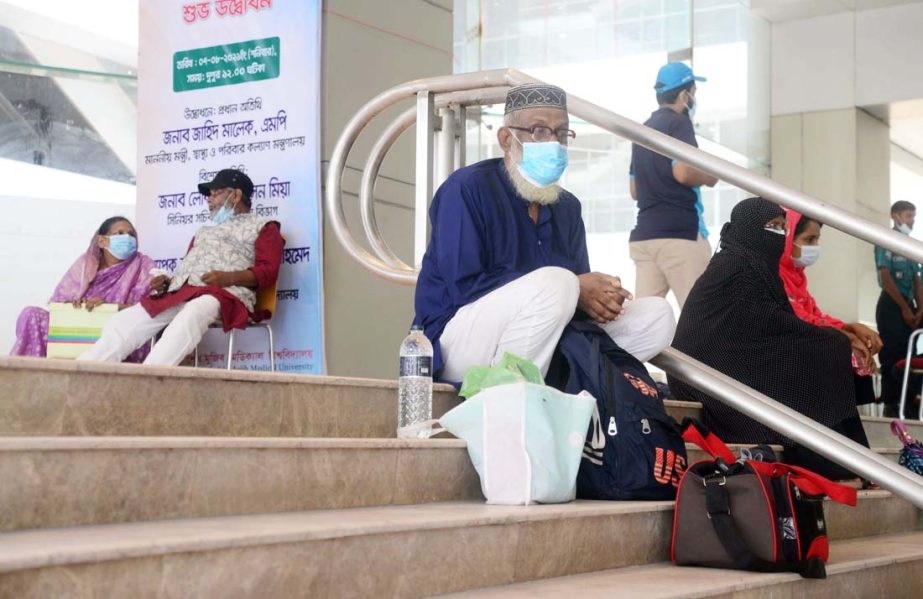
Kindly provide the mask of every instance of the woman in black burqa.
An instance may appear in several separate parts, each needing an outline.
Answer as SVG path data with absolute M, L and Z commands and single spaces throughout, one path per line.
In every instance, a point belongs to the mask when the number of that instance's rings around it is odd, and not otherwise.
M 738 203 L 722 231 L 719 250 L 694 286 L 682 310 L 673 343 L 673 347 L 867 447 L 868 442 L 857 411 L 849 339 L 840 332 L 807 324 L 796 316 L 787 298 L 778 271 L 778 264 L 785 247 L 784 210 L 763 198 L 751 198 Z M 806 466 L 823 475 L 837 479 L 853 478 L 854 474 L 699 391 L 671 377 L 669 383 L 675 397 L 702 402 L 704 406 L 705 424 L 725 441 L 747 443 L 777 443 L 785 446 L 785 462 Z

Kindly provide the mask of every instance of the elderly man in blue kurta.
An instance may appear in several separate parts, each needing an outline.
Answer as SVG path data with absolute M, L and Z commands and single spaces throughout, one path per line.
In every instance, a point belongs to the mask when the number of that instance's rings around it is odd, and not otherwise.
M 672 310 L 666 300 L 656 297 L 634 299 L 617 277 L 591 271 L 579 200 L 556 183 L 567 166 L 567 145 L 576 136 L 569 126 L 564 90 L 544 84 L 528 84 L 510 89 L 506 100 L 504 126 L 497 131 L 504 158 L 490 159 L 459 169 L 438 189 L 430 208 L 432 234 L 415 290 L 416 324 L 422 324 L 434 347 L 434 372 L 443 380 L 460 382 L 469 366 L 493 364 L 507 351 L 535 362 L 545 374 L 565 325 L 574 317 L 593 319 L 623 348 L 644 362 L 670 344 L 676 324 Z

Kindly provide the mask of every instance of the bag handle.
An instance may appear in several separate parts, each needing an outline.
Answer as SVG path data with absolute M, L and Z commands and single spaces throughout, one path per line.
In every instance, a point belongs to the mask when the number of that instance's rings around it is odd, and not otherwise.
M 856 489 L 838 484 L 816 473 L 801 467 L 777 462 L 762 462 L 748 459 L 747 463 L 756 471 L 769 477 L 777 477 L 788 473 L 793 483 L 803 492 L 810 495 L 825 495 L 840 503 L 852 506 L 856 506 L 857 496 Z M 713 457 L 722 459 L 728 464 L 733 464 L 737 459 L 723 441 L 698 421 L 688 417 L 683 420 L 681 428 L 683 429 L 682 437 L 685 441 L 694 443 Z
M 432 419 L 419 422 L 399 429 L 402 438 L 413 438 L 428 439 L 447 430 L 439 425 L 440 423 L 438 419 Z
M 725 487 L 725 478 L 721 476 L 722 482 L 718 482 L 717 477 L 710 477 L 705 479 L 707 515 L 723 547 L 739 569 L 762 572 L 796 572 L 804 578 L 815 579 L 826 579 L 825 563 L 818 557 L 787 563 L 777 563 L 764 560 L 753 553 L 739 533 L 731 517 L 729 496 Z
M 917 441 L 910 435 L 910 434 L 904 422 L 900 420 L 893 420 L 890 426 L 891 432 L 898 437 L 904 447 L 909 447 Z
M 801 491 L 809 495 L 825 495 L 839 503 L 855 507 L 857 499 L 857 492 L 854 488 L 836 483 L 819 474 L 799 466 L 776 462 L 772 463 L 748 461 L 748 465 L 756 471 L 768 477 L 777 477 L 788 474 L 792 483 Z
M 720 458 L 728 464 L 733 464 L 736 460 L 735 456 L 723 441 L 698 421 L 692 418 L 687 417 L 683 421 L 680 427 L 682 431 L 682 437 L 684 441 L 692 443 L 696 445 L 714 458 Z

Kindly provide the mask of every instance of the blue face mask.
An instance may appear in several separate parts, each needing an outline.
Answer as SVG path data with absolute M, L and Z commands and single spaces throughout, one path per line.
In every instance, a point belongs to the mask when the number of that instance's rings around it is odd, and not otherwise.
M 108 235 L 109 245 L 107 251 L 119 260 L 124 260 L 135 254 L 137 250 L 137 241 L 133 236 L 126 234 Z
M 686 112 L 690 119 L 694 118 L 696 112 L 697 104 L 695 97 L 690 95 L 689 97 L 689 101 L 686 105 Z
M 566 148 L 555 140 L 547 142 L 520 142 L 522 149 L 522 162 L 516 166 L 524 178 L 534 185 L 541 187 L 547 187 L 558 181 L 568 165 L 568 156 Z
M 222 206 L 210 214 L 211 221 L 216 225 L 222 224 L 230 219 L 234 214 L 234 208 L 228 203 L 233 191 L 226 196 Z

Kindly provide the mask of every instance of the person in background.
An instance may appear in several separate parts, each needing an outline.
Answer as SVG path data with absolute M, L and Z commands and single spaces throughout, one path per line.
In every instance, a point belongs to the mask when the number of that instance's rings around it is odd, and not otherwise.
M 868 442 L 855 403 L 855 386 L 851 360 L 853 352 L 849 339 L 839 331 L 807 323 L 795 314 L 779 275 L 779 264 L 786 246 L 785 213 L 781 208 L 763 198 L 749 198 L 733 208 L 730 222 L 721 230 L 720 249 L 694 286 L 679 319 L 673 345 L 676 349 L 868 448 Z M 669 377 L 670 388 L 678 399 L 699 401 L 703 404 L 705 424 L 727 443 L 776 443 L 784 446 L 786 462 L 806 467 L 829 478 L 846 479 L 856 478 L 853 473 L 676 378 Z
M 911 333 L 920 326 L 923 315 L 923 287 L 921 283 L 921 264 L 877 246 L 874 251 L 879 284 L 882 290 L 876 308 L 876 323 L 884 345 L 879 356 L 882 374 L 881 395 L 885 417 L 898 417 L 903 374 L 895 371 L 896 362 L 906 357 L 907 347 Z M 897 201 L 890 207 L 894 230 L 909 236 L 914 226 L 915 214 L 915 205 L 906 201 Z
M 637 144 L 633 144 L 630 171 L 630 192 L 638 207 L 637 222 L 629 237 L 630 254 L 637 268 L 636 289 L 638 297 L 656 296 L 663 297 L 672 290 L 681 309 L 691 288 L 708 264 L 712 254 L 703 217 L 703 211 L 699 189 L 703 185 L 711 187 L 717 183 L 717 179 L 684 163 L 673 160 Z M 644 124 L 660 132 L 697 148 L 692 119 L 696 106 L 696 81 L 705 81 L 704 77 L 697 77 L 686 64 L 671 61 L 659 70 L 654 88 L 659 107 Z
M 153 296 L 146 297 L 137 305 L 117 314 L 107 323 L 100 339 L 78 360 L 119 361 L 135 347 L 163 330 L 163 334 L 145 360 L 144 364 L 177 365 L 196 347 L 210 324 L 220 319 L 225 331 L 245 327 L 249 319 L 258 320 L 266 316 L 255 312 L 256 290 L 271 286 L 276 280 L 281 262 L 284 243 L 278 222 L 257 216 L 250 212 L 253 184 L 247 175 L 238 170 L 226 169 L 218 172 L 212 182 L 199 184 L 199 191 L 207 197 L 212 224 L 198 229 L 187 253 L 173 277 L 159 276 L 152 280 Z
M 878 369 L 874 357 L 881 351 L 882 341 L 878 334 L 860 323 L 845 323 L 821 311 L 809 290 L 806 269 L 817 262 L 821 254 L 820 240 L 822 223 L 804 216 L 792 210 L 786 210 L 786 247 L 779 265 L 779 274 L 783 282 L 785 291 L 796 315 L 807 323 L 840 331 L 849 339 L 853 352 L 851 358 L 856 386 L 856 404 L 872 403 L 875 399 L 871 375 Z
M 504 157 L 482 161 L 457 170 L 438 188 L 430 209 L 432 236 L 424 257 L 415 292 L 415 324 L 422 324 L 434 350 L 434 373 L 443 380 L 458 382 L 470 366 L 494 365 L 507 351 L 534 362 L 545 375 L 561 333 L 577 312 L 598 322 L 616 343 L 642 361 L 651 358 L 669 344 L 675 325 L 672 309 L 663 298 L 633 299 L 618 277 L 590 271 L 585 229 L 579 200 L 557 184 L 567 165 L 567 144 L 576 136 L 569 126 L 565 91 L 553 85 L 528 84 L 512 88 L 507 94 L 503 125 L 496 135 Z
M 114 216 L 105 220 L 93 235 L 89 247 L 71 266 L 57 285 L 49 302 L 66 302 L 91 310 L 104 303 L 118 304 L 120 310 L 133 306 L 150 292 L 151 270 L 156 265 L 152 259 L 137 251 L 137 232 L 129 220 L 121 216 Z M 45 357 L 47 353 L 47 341 L 49 321 L 49 312 L 43 308 L 31 306 L 21 312 L 16 324 L 16 340 L 10 353 L 15 356 Z M 148 346 L 144 344 L 131 348 L 134 352 L 127 356 L 128 361 L 141 362 L 147 354 Z

